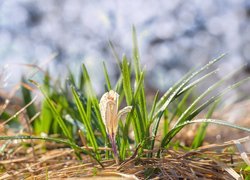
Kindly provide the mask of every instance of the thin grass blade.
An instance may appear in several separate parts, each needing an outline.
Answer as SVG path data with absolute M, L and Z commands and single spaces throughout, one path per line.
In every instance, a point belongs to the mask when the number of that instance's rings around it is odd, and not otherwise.
M 202 123 L 199 127 L 197 131 L 193 141 L 191 147 L 195 149 L 201 146 L 205 138 L 206 134 L 206 130 L 209 123 Z M 211 118 L 213 113 L 218 105 L 220 101 L 218 100 L 216 101 L 215 101 L 208 111 L 207 116 L 206 114 L 206 119 L 210 119 Z
M 120 71 L 122 71 L 122 63 L 116 51 L 112 42 L 110 41 L 109 40 L 109 45 L 111 49 L 113 55 L 116 61 L 118 66 L 119 66 Z
M 95 152 L 97 153 L 98 147 L 95 136 L 94 137 L 94 133 L 93 130 L 91 126 L 90 119 L 88 119 L 88 117 L 83 105 L 74 87 L 75 86 L 71 86 L 72 91 L 75 102 L 81 117 L 83 123 L 87 130 L 87 132 L 86 137 L 87 135 L 89 142 L 90 140 L 90 143 L 93 147 Z M 98 159 L 98 156 L 97 157 Z
M 107 69 L 105 62 L 103 62 L 103 68 L 106 82 L 107 90 L 110 91 L 112 89 L 110 80 Z
M 188 116 L 185 118 L 187 122 L 191 120 L 198 114 L 212 103 L 214 102 L 220 98 L 231 90 L 238 87 L 239 86 L 245 82 L 246 82 L 250 80 L 250 77 L 244 79 L 243 80 L 236 83 L 230 86 L 229 86 L 223 91 L 217 95 L 212 97 L 207 101 L 200 106 L 195 110 Z M 162 145 L 167 145 L 171 140 L 181 129 L 181 128 L 176 129 L 175 127 L 183 127 L 178 125 L 184 123 L 183 121 L 181 122 L 180 120 L 180 123 L 173 127 L 173 129 L 164 137 L 162 141 Z M 172 131 L 173 130 L 175 131 Z
M 32 80 L 29 80 L 38 87 L 44 96 L 46 101 L 50 107 L 52 112 L 54 113 L 54 116 L 62 130 L 64 135 L 71 141 L 73 142 L 72 134 L 70 132 L 65 123 L 60 114 L 57 110 L 54 104 L 54 102 L 52 102 L 52 101 L 46 93 L 44 89 L 36 82 Z
M 123 56 L 122 68 L 123 82 L 123 86 L 125 94 L 125 98 L 126 98 L 127 105 L 131 105 L 133 97 L 132 89 L 131 86 L 131 82 L 130 77 L 131 79 L 131 74 L 130 70 L 126 56 Z
M 179 125 L 172 129 L 171 130 L 163 139 L 161 143 L 161 149 L 158 150 L 157 157 L 160 157 L 161 151 L 164 147 L 168 145 L 169 141 L 174 137 L 176 133 L 174 132 L 179 132 L 182 128 L 190 124 L 199 123 L 210 123 L 225 126 L 232 128 L 233 128 L 248 132 L 250 133 L 250 128 L 247 128 L 243 127 L 230 123 L 229 122 L 215 119 L 196 119 L 198 120 L 187 121 Z

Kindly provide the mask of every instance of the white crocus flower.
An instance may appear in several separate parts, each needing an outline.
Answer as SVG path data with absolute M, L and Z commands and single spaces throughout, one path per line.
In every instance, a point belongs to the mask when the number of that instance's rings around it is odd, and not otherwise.
M 119 94 L 112 90 L 110 90 L 110 91 L 106 93 L 101 97 L 100 104 L 100 108 L 102 119 L 105 125 L 106 129 L 106 131 L 111 142 L 113 151 L 114 151 L 114 156 L 117 164 L 118 163 L 119 163 L 117 150 L 115 140 L 116 135 L 118 127 L 118 122 L 121 117 L 122 116 L 131 111 L 132 107 L 133 106 L 128 106 L 119 111 L 118 110 L 118 106 Z

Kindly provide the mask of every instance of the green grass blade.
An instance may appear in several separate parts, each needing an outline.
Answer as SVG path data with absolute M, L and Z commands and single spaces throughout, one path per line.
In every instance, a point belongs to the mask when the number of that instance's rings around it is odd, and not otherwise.
M 145 73 L 141 72 L 140 78 L 136 88 L 135 91 L 134 95 L 131 101 L 133 107 L 131 111 L 128 115 L 126 119 L 122 134 L 122 138 L 121 145 L 120 154 L 122 158 L 125 158 L 126 150 L 130 149 L 129 148 L 129 129 L 131 122 L 132 122 L 135 135 L 135 140 L 136 144 L 139 144 L 141 140 L 141 133 L 143 132 L 139 132 L 139 129 L 145 126 L 143 125 L 142 124 L 140 128 L 140 123 L 143 123 L 139 121 L 138 120 L 138 112 L 140 115 L 140 110 L 137 109 L 139 108 L 135 108 L 136 100 L 138 100 L 138 97 L 140 93 L 140 89 L 143 88 L 142 83 L 142 82 L 144 78 L 144 74 Z M 130 83 L 130 80 L 129 81 Z M 131 92 L 132 94 L 132 91 Z
M 186 110 L 177 121 L 174 126 L 175 127 L 178 123 L 182 123 L 186 120 L 189 120 L 195 117 L 196 116 L 189 116 L 190 114 L 194 109 L 201 99 L 203 99 L 208 94 L 224 82 L 236 74 L 241 68 L 240 68 L 235 71 L 227 75 L 227 76 L 216 83 L 208 88 L 206 91 L 196 98 L 196 99 Z M 214 102 L 216 99 L 217 98 L 210 98 L 210 104 Z M 193 115 L 197 115 L 200 112 L 202 111 L 197 111 L 197 113 Z M 206 107 L 208 106 L 206 104 L 203 109 L 200 110 L 202 110 Z M 241 84 L 240 82 L 239 84 Z
M 189 72 L 182 78 L 170 88 L 168 90 L 160 99 L 157 104 L 156 109 L 158 109 L 158 113 L 160 110 L 171 94 L 172 93 L 179 87 L 184 83 L 185 83 L 185 85 L 192 79 L 198 75 L 205 70 L 210 68 L 213 64 L 222 59 L 225 55 L 226 54 L 222 54 L 222 55 L 215 59 L 211 61 L 207 64 L 199 69 L 195 71 L 193 71 L 193 70 Z M 216 70 L 209 73 L 197 80 L 190 84 L 185 87 L 185 86 L 182 87 L 184 88 L 180 91 L 178 93 L 176 97 L 177 97 L 184 92 L 198 84 L 198 83 L 202 81 L 211 75 L 217 72 L 217 70 Z M 156 118 L 156 115 L 155 116 Z
M 123 88 L 125 93 L 125 97 L 126 99 L 127 105 L 131 105 L 133 97 L 132 89 L 131 86 L 131 82 L 130 77 L 131 79 L 131 74 L 130 70 L 126 56 L 123 56 L 122 68 L 123 82 Z
M 103 62 L 103 68 L 106 82 L 107 90 L 110 91 L 112 89 L 110 80 L 106 66 L 105 62 Z
M 120 96 L 119 99 L 119 105 L 120 105 L 123 99 L 125 94 L 123 88 L 123 78 L 122 73 L 117 81 L 115 86 L 114 89 Z
M 217 95 L 216 95 L 212 97 L 211 98 L 196 109 L 188 116 L 185 119 L 185 121 L 189 121 L 191 120 L 198 114 L 212 103 L 216 101 L 231 90 L 238 87 L 240 85 L 249 80 L 250 80 L 250 77 L 244 79 L 243 80 L 236 83 L 230 86 L 229 86 L 223 91 Z M 163 138 L 162 143 L 164 146 L 170 142 L 171 140 L 181 129 L 180 129 L 173 131 L 171 129 L 171 133 L 170 132 Z M 179 121 L 179 123 L 174 126 L 173 129 L 177 129 L 175 127 L 179 126 L 179 124 L 183 124 L 185 122 L 183 121 Z M 172 132 L 174 134 L 171 134 Z
M 92 102 L 93 110 L 94 110 L 97 121 L 97 125 L 95 126 L 98 126 L 99 131 L 100 130 L 103 140 L 106 141 L 108 139 L 107 136 L 105 126 L 102 120 L 101 114 L 100 113 L 99 104 L 97 100 L 93 101 Z
M 69 140 L 73 142 L 72 134 L 71 134 L 66 125 L 60 114 L 57 110 L 54 104 L 54 102 L 52 102 L 52 101 L 48 96 L 43 88 L 36 82 L 32 80 L 30 80 L 31 82 L 37 86 L 44 96 L 46 101 L 50 107 L 52 112 L 54 113 L 54 116 L 63 132 L 63 133 Z
M 164 148 L 167 144 L 167 139 L 172 139 L 170 138 L 174 136 L 176 131 L 178 131 L 178 132 L 184 127 L 187 125 L 197 123 L 209 123 L 216 124 L 233 128 L 248 132 L 250 133 L 250 128 L 243 127 L 230 123 L 229 122 L 215 119 L 196 119 L 198 120 L 187 121 L 181 124 L 180 124 L 174 128 L 172 129 L 171 130 L 163 139 L 161 144 L 161 148 Z
M 79 86 L 78 86 L 81 91 L 83 91 L 84 90 L 85 82 L 83 71 L 81 68 L 79 76 Z
M 189 72 L 183 77 L 172 86 L 167 90 L 157 103 L 156 106 L 156 110 L 158 110 L 158 112 L 167 100 L 171 94 L 173 92 L 174 92 L 177 87 L 181 85 L 181 83 L 183 83 L 185 79 L 186 79 L 191 75 L 192 71 L 190 72 Z M 156 112 L 155 114 L 157 114 Z
M 201 146 L 204 140 L 206 135 L 206 131 L 208 124 L 209 123 L 202 123 L 199 127 L 197 131 L 191 146 L 191 148 L 194 148 L 195 149 Z M 213 105 L 212 105 L 208 111 L 207 116 L 206 114 L 206 119 L 208 119 L 212 117 L 212 115 L 216 108 L 219 103 L 219 99 L 218 101 L 215 101 Z
M 140 111 L 142 116 L 142 122 L 144 129 L 145 129 L 148 122 L 148 118 L 147 107 L 145 94 L 144 77 L 144 72 L 141 72 L 139 77 L 139 81 L 138 79 L 137 82 L 138 86 L 141 86 L 137 89 L 139 89 L 139 93 L 138 98 L 135 98 L 135 101 L 137 101 L 140 107 Z
M 234 89 L 246 82 L 250 80 L 250 77 L 246 78 L 232 85 L 231 85 L 226 88 L 220 93 L 212 97 L 204 103 L 201 105 L 190 114 L 189 118 L 192 118 L 199 114 L 199 113 L 209 105 L 217 100 L 227 93 L 233 89 Z
M 164 120 L 163 124 L 164 122 L 163 127 L 163 136 L 165 136 L 168 132 L 170 127 L 170 123 L 171 119 L 169 117 L 169 111 L 167 108 L 164 112 L 163 117 L 163 122 Z
M 155 139 L 158 131 L 159 123 L 163 114 L 164 114 L 164 110 L 163 112 L 162 110 L 160 114 L 158 114 L 157 119 L 158 120 L 154 121 L 156 123 L 153 123 L 152 136 L 152 140 L 151 144 L 150 149 L 153 150 L 155 143 Z
M 153 116 L 155 112 L 158 98 L 159 98 L 159 91 L 157 91 L 154 97 L 153 103 L 151 109 L 151 110 L 149 114 L 149 119 L 148 126 L 150 126 L 153 121 Z
M 139 80 L 141 70 L 140 69 L 140 59 L 138 45 L 136 31 L 135 27 L 133 26 L 132 30 L 133 46 L 133 52 L 134 66 L 135 70 L 136 80 Z
M 143 88 L 144 73 L 142 72 L 141 71 L 139 79 L 137 83 L 137 87 L 136 87 L 132 101 L 132 105 L 134 110 L 132 114 L 133 120 L 133 124 L 134 128 L 133 128 L 135 132 L 136 142 L 137 144 L 141 143 L 141 142 L 145 136 L 146 122 L 144 118 L 143 117 L 143 112 L 144 114 L 142 107 L 143 106 L 140 102 L 140 96 L 141 91 Z M 125 124 L 125 125 L 127 129 L 128 124 Z
M 136 100 L 139 100 L 140 93 L 141 91 L 144 87 L 144 82 L 143 84 L 144 80 L 144 72 L 142 72 L 141 71 L 140 76 L 138 80 L 136 85 L 134 94 L 132 100 L 133 98 L 133 102 L 134 104 Z
M 91 117 L 92 111 L 91 107 L 92 109 L 91 105 L 92 107 L 92 103 L 91 99 L 87 99 L 87 105 L 86 109 L 87 107 L 86 112 L 86 116 L 88 121 L 89 119 L 89 124 L 91 124 Z
M 169 119 L 169 123 L 171 123 L 177 114 L 178 115 L 179 115 L 183 113 L 184 109 L 186 109 L 187 101 L 192 91 L 192 89 L 188 89 L 190 90 L 187 90 L 181 100 L 178 104 L 176 109 L 175 110 L 172 114 L 171 118 Z
M 45 90 L 48 95 L 50 94 L 51 85 L 50 84 L 50 80 L 51 82 L 49 71 L 47 70 L 44 77 L 43 82 L 43 86 Z
M 182 88 L 186 88 L 185 87 L 189 82 L 189 81 L 202 72 L 207 69 L 212 65 L 224 57 L 225 56 L 224 54 L 219 57 L 211 61 L 207 64 L 204 66 L 203 66 L 198 70 L 193 72 L 188 76 L 185 77 L 187 78 L 184 78 L 179 82 L 167 91 L 161 99 L 160 102 L 161 107 L 160 108 L 155 115 L 153 119 L 156 119 L 155 123 L 153 126 L 153 130 L 152 137 L 155 137 L 156 133 L 157 132 L 160 120 L 165 110 L 172 101 L 179 96 L 179 92 L 180 93 Z M 188 90 L 188 89 L 189 88 L 185 89 Z
M 136 134 L 138 135 L 135 135 L 139 137 L 137 138 L 135 138 L 139 140 L 135 142 L 137 143 L 136 144 L 140 143 L 142 140 L 145 134 L 145 127 L 143 122 L 142 115 L 140 111 L 140 108 L 138 104 L 134 104 L 133 106 L 134 110 L 133 117 L 133 122 L 135 123 L 134 128 L 133 130 L 137 132 Z
M 88 71 L 87 70 L 86 66 L 83 64 L 82 65 L 82 71 L 84 79 L 85 84 L 84 87 L 85 89 L 84 90 L 86 94 L 87 97 L 90 98 L 96 99 L 95 92 L 92 86 Z
M 113 55 L 116 61 L 118 66 L 119 66 L 120 71 L 122 71 L 122 64 L 120 59 L 116 51 L 112 42 L 110 41 L 109 40 L 109 45 L 111 49 Z
M 165 110 L 173 100 L 177 97 L 178 97 L 178 94 L 181 90 L 183 88 L 189 83 L 189 81 L 202 72 L 207 69 L 216 62 L 220 60 L 220 59 L 224 57 L 224 55 L 221 55 L 221 56 L 211 61 L 207 64 L 204 66 L 203 66 L 198 70 L 190 74 L 190 76 L 189 76 L 180 83 L 172 93 L 170 90 L 169 96 L 166 101 L 159 110 L 154 117 L 157 118 L 156 119 L 153 124 L 152 136 L 153 138 L 151 146 L 151 149 L 153 149 L 155 141 L 155 139 L 158 129 L 161 118 L 164 113 Z
M 208 89 L 195 99 L 195 100 L 181 115 L 175 123 L 175 126 L 174 124 L 173 128 L 179 124 L 184 122 L 186 120 L 191 120 L 188 117 L 191 112 L 192 114 L 192 112 L 197 105 L 203 98 L 207 96 L 207 94 L 208 94 L 222 83 L 224 81 L 220 81 L 218 82 L 212 86 L 208 88 Z
M 75 86 L 76 86 L 76 83 L 74 75 L 70 69 L 68 67 L 68 78 L 71 83 Z
M 185 87 L 189 82 L 192 79 L 202 72 L 207 69 L 215 63 L 224 57 L 225 56 L 224 54 L 215 59 L 211 61 L 207 64 L 204 66 L 203 66 L 198 70 L 190 74 L 190 76 L 189 76 L 181 82 L 179 86 L 176 89 L 170 96 L 167 100 L 162 106 L 161 109 L 156 113 L 159 114 L 166 109 L 172 100 L 177 96 L 181 89 Z
M 30 90 L 23 86 L 21 86 L 21 88 L 24 104 L 27 105 L 31 100 L 32 102 L 32 95 Z M 29 118 L 30 119 L 35 116 L 36 112 L 37 112 L 34 104 L 32 104 L 26 108 L 27 114 Z M 22 82 L 23 84 L 27 84 L 27 82 L 23 76 L 22 78 Z
M 179 95 L 180 95 L 185 92 L 194 87 L 201 82 L 202 82 L 209 77 L 217 73 L 218 71 L 218 69 L 217 69 L 213 71 L 208 73 L 200 78 L 191 83 L 182 89 L 178 94 Z
M 97 153 L 98 147 L 95 136 L 94 137 L 94 133 L 91 126 L 90 119 L 88 119 L 88 117 L 83 105 L 81 101 L 79 96 L 78 96 L 77 92 L 74 87 L 75 86 L 71 86 L 74 99 L 79 112 L 83 123 L 87 130 L 87 132 L 86 137 L 87 135 L 89 142 L 90 140 L 90 143 L 93 147 L 95 152 Z
M 39 123 L 42 124 L 38 127 L 40 128 L 35 131 L 39 131 L 36 133 L 40 133 L 43 132 L 47 134 L 49 134 L 51 126 L 52 126 L 53 117 L 53 113 L 51 111 L 50 105 L 48 104 L 46 100 L 42 102 L 42 106 L 40 118 L 41 122 Z
M 136 79 L 135 84 L 138 84 L 140 80 L 144 88 L 144 76 L 142 78 L 141 74 L 142 72 L 140 66 L 140 58 L 138 44 L 137 38 L 136 31 L 135 27 L 133 26 L 132 30 L 133 46 L 133 59 Z M 140 113 L 142 117 L 141 122 L 143 126 L 145 132 L 146 127 L 146 123 L 148 120 L 147 110 L 146 103 L 145 93 L 145 89 L 143 88 L 140 88 L 138 101 L 141 111 L 141 113 Z
M 99 102 L 97 98 L 96 97 L 95 92 L 92 86 L 88 71 L 87 70 L 86 66 L 83 63 L 82 67 L 82 71 L 84 79 L 85 85 L 84 84 L 85 90 L 85 92 L 88 98 L 90 98 L 92 102 L 91 102 L 96 116 L 97 118 L 97 123 L 96 121 L 95 126 L 99 126 L 98 127 L 100 130 L 103 138 L 105 139 L 107 138 L 106 134 L 106 130 L 103 122 L 101 116 L 99 108 Z

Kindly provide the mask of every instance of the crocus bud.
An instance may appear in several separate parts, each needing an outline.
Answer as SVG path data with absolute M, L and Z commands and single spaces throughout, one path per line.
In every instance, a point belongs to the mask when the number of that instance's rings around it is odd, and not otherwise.
M 122 116 L 131 111 L 132 107 L 130 106 L 128 106 L 124 108 L 118 112 L 118 106 L 119 94 L 112 90 L 110 90 L 110 91 L 106 93 L 101 97 L 100 104 L 100 108 L 102 119 L 105 125 L 106 129 L 106 131 L 110 140 L 114 154 L 114 156 L 117 164 L 118 163 L 119 163 L 118 155 L 116 146 L 116 142 L 115 139 L 118 127 L 118 121 L 121 117 Z

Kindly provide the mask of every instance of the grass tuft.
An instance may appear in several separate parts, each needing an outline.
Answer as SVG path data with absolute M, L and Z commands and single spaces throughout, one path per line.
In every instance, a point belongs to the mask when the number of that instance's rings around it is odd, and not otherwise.
M 233 89 L 250 80 L 250 76 L 229 86 L 215 95 L 209 95 L 219 88 L 223 82 L 232 77 L 234 74 L 227 76 L 223 79 L 209 86 L 205 91 L 198 95 L 194 95 L 193 90 L 208 78 L 213 77 L 220 69 L 213 69 L 212 66 L 223 58 L 224 54 L 204 65 L 186 74 L 182 79 L 177 82 L 162 95 L 157 91 L 154 96 L 153 100 L 149 100 L 145 90 L 145 86 L 146 72 L 141 66 L 137 37 L 134 26 L 132 32 L 133 52 L 131 59 L 124 55 L 121 60 L 115 50 L 114 46 L 110 41 L 110 46 L 113 54 L 117 62 L 120 72 L 120 76 L 116 82 L 111 81 L 106 64 L 103 61 L 103 68 L 105 80 L 105 86 L 102 93 L 111 92 L 116 93 L 117 101 L 109 97 L 104 101 L 108 104 L 102 109 L 100 109 L 100 98 L 96 95 L 86 66 L 83 64 L 79 78 L 77 77 L 69 70 L 69 79 L 61 84 L 59 79 L 55 84 L 49 75 L 49 72 L 45 73 L 43 83 L 38 83 L 34 80 L 30 80 L 40 91 L 44 98 L 41 103 L 41 108 L 29 103 L 32 101 L 33 93 L 24 87 L 22 89 L 23 99 L 26 109 L 27 115 L 32 121 L 31 126 L 35 135 L 33 136 L 26 136 L 21 133 L 17 136 L 0 136 L 0 140 L 29 139 L 50 141 L 64 144 L 70 147 L 75 151 L 77 156 L 81 157 L 81 153 L 89 155 L 103 168 L 102 162 L 115 158 L 117 163 L 121 162 L 120 169 L 124 168 L 128 163 L 138 158 L 140 159 L 139 164 L 146 162 L 151 165 L 160 160 L 159 157 L 167 156 L 166 151 L 170 153 L 173 148 L 180 148 L 177 144 L 173 142 L 174 137 L 180 132 L 182 128 L 194 123 L 201 123 L 193 140 L 192 146 L 188 148 L 196 149 L 202 145 L 206 134 L 206 129 L 209 123 L 235 128 L 243 131 L 250 132 L 249 128 L 237 126 L 226 121 L 212 119 L 212 115 L 218 105 L 220 98 Z M 144 170 L 145 178 L 153 178 L 162 171 L 160 168 L 148 168 Z M 12 118 L 7 112 L 3 112 L 0 118 L 7 119 L 8 125 L 16 116 Z M 204 119 L 194 119 L 201 114 L 207 114 Z M 128 108 L 122 108 L 118 107 L 127 103 Z M 22 83 L 27 85 L 27 81 L 23 76 Z M 109 117 L 108 121 L 102 117 Z M 113 156 L 110 149 L 113 149 L 114 154 Z M 126 113 L 128 113 L 127 117 L 122 116 Z M 118 113 L 118 108 L 123 110 Z M 45 133 L 47 137 L 41 137 Z M 51 137 L 57 134 L 57 138 Z M 81 145 L 87 147 L 85 150 Z M 47 172 L 46 177 L 50 176 Z M 163 132 L 160 137 L 160 132 Z

